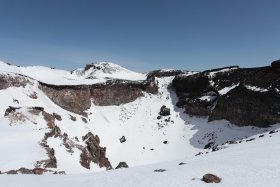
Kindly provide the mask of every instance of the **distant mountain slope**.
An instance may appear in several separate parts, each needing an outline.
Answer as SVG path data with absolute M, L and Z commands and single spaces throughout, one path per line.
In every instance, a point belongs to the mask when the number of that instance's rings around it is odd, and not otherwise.
M 97 63 L 88 65 L 84 68 L 77 69 L 71 72 L 63 70 L 59 70 L 46 67 L 39 66 L 23 67 L 14 66 L 0 61 L 0 72 L 13 73 L 27 76 L 44 83 L 56 85 L 71 85 L 90 84 L 103 83 L 107 81 L 105 80 L 112 79 L 122 79 L 127 80 L 142 81 L 146 79 L 146 75 L 144 74 L 138 73 L 131 71 L 112 63 L 104 62 Z

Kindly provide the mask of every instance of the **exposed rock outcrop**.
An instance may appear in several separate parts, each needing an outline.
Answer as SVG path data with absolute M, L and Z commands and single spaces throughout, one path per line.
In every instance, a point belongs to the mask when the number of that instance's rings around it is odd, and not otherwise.
M 156 71 L 152 71 L 147 74 L 147 79 L 149 79 L 157 77 L 166 77 L 175 76 L 181 74 L 185 73 L 183 72 L 185 71 L 177 70 L 154 70 Z
M 125 136 L 122 136 L 120 139 L 120 143 L 124 143 L 126 140 Z
M 126 162 L 120 162 L 116 168 L 117 169 L 124 168 L 128 168 L 129 167 Z
M 201 180 L 207 183 L 220 183 L 221 182 L 221 178 L 217 177 L 216 175 L 210 174 L 205 174 Z
M 190 75 L 181 74 L 175 77 L 173 81 L 173 86 L 175 89 L 179 99 L 177 106 L 186 108 L 186 113 L 191 115 L 204 116 L 209 116 L 209 121 L 225 119 L 237 125 L 242 126 L 251 125 L 261 127 L 265 127 L 280 122 L 280 116 L 278 112 L 280 109 L 280 72 L 276 69 L 278 61 L 273 64 L 275 65 L 265 67 L 255 68 L 241 68 L 234 66 L 206 71 Z
M 276 91 L 272 90 L 265 92 L 260 92 L 251 90 L 242 85 L 240 85 L 226 94 L 219 97 L 215 108 L 212 112 L 209 118 L 209 121 L 224 119 L 228 120 L 232 123 L 240 126 L 247 125 L 251 125 L 261 127 L 268 127 L 269 124 L 274 124 L 280 122 L 280 116 L 277 111 L 280 111 L 280 95 Z
M 87 145 L 83 150 L 80 156 L 80 162 L 82 166 L 88 169 L 90 169 L 90 163 L 93 162 L 99 165 L 100 168 L 104 167 L 109 170 L 110 169 L 112 169 L 111 163 L 110 162 L 106 156 L 106 147 L 101 147 L 100 144 L 100 140 L 98 136 L 97 135 L 93 135 L 90 131 L 89 133 L 82 137 L 83 142 L 84 140 L 86 145 Z
M 9 108 L 7 108 L 4 115 L 5 117 L 11 115 L 9 114 L 13 113 L 18 109 L 20 109 L 20 107 L 15 107 L 9 106 Z
M 87 115 L 83 112 L 86 110 L 91 106 L 91 102 L 90 91 L 88 88 L 81 86 L 61 86 L 49 85 L 42 83 L 41 83 L 39 87 L 54 103 L 67 110 L 76 113 L 83 115 Z
M 23 76 L 18 75 L 2 74 L 0 76 L 0 90 L 9 88 L 10 87 L 24 87 L 28 84 L 31 84 L 30 80 L 27 78 Z
M 142 90 L 152 94 L 157 93 L 157 85 L 155 80 L 149 80 L 141 82 L 135 81 L 111 80 L 103 84 L 87 85 L 81 85 L 63 86 L 51 85 L 43 83 L 40 83 L 40 89 L 55 103 L 65 109 L 72 112 L 83 115 L 87 115 L 84 111 L 90 108 L 92 102 L 96 105 L 101 106 L 118 105 L 134 101 L 135 100 L 143 95 Z
M 275 60 L 277 61 L 273 61 L 271 64 L 271 66 L 272 68 L 280 70 L 280 60 Z
M 170 108 L 168 108 L 164 105 L 163 105 L 160 110 L 159 115 L 164 116 L 169 116 L 170 114 Z
M 1 174 L 30 174 L 41 175 L 45 173 L 54 174 L 65 174 L 65 172 L 63 171 L 55 171 L 37 167 L 33 169 L 28 169 L 23 167 L 17 170 L 10 170 L 6 172 L 0 173 Z

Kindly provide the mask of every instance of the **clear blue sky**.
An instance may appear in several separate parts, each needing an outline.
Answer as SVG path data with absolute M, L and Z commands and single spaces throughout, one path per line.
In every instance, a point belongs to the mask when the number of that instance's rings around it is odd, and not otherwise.
M 280 0 L 274 0 L 136 0 L 0 0 L 0 59 L 18 65 L 41 65 L 67 69 L 73 69 L 79 67 L 84 67 L 85 64 L 98 61 L 111 61 L 133 70 L 144 71 L 162 68 L 168 68 L 196 70 L 202 70 L 230 65 L 239 65 L 243 67 L 251 67 L 267 65 L 273 60 L 280 58 Z

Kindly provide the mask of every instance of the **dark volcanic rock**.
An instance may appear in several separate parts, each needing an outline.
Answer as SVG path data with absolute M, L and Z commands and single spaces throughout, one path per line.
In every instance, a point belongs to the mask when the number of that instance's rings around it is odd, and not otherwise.
M 207 143 L 204 147 L 204 149 L 210 149 L 214 144 L 214 142 L 211 142 Z
M 277 61 L 273 61 L 271 64 L 271 67 L 275 69 L 280 69 L 280 60 L 275 60 Z
M 209 115 L 211 111 L 212 103 L 210 102 L 198 99 L 190 99 L 186 102 L 185 107 L 186 113 L 187 113 L 191 115 L 207 116 Z
M 184 72 L 180 70 L 154 70 L 156 71 L 149 72 L 147 75 L 147 79 L 153 78 L 156 77 L 167 77 L 174 76 L 185 73 L 186 72 Z
M 190 93 L 194 95 L 196 94 L 199 94 L 204 91 L 210 86 L 209 79 L 207 75 L 203 73 L 199 73 L 189 76 L 179 75 L 175 77 L 173 81 L 173 85 L 176 89 L 177 93 L 178 92 Z
M 75 116 L 70 115 L 70 119 L 73 121 L 76 121 L 77 120 Z
M 177 165 L 184 165 L 188 163 L 181 162 Z
M 19 107 L 15 107 L 9 106 L 9 108 L 7 108 L 4 115 L 5 117 L 9 115 L 10 113 L 14 112 L 18 109 L 21 109 Z
M 170 109 L 168 108 L 164 105 L 163 105 L 160 110 L 159 114 L 162 116 L 166 116 L 170 115 Z
M 59 121 L 63 120 L 62 119 L 62 117 L 58 114 L 57 113 L 53 113 L 54 118 Z
M 165 172 L 167 170 L 165 169 L 155 169 L 154 172 Z
M 207 183 L 220 183 L 221 182 L 221 178 L 217 177 L 216 175 L 210 174 L 205 174 L 201 180 Z
M 84 123 L 88 123 L 87 119 L 83 117 L 81 118 Z
M 212 112 L 209 118 L 209 121 L 225 119 L 235 124 L 240 126 L 249 125 L 261 127 L 267 127 L 271 124 L 274 124 L 280 122 L 280 115 L 276 112 L 280 110 L 280 95 L 274 91 L 261 92 L 250 90 L 241 85 L 240 85 L 226 94 L 227 95 L 220 96 L 218 100 L 215 108 Z
M 230 67 L 206 71 L 192 75 L 187 76 L 183 74 L 175 77 L 173 84 L 179 99 L 177 106 L 185 108 L 188 114 L 200 116 L 209 116 L 209 121 L 225 119 L 236 125 L 241 126 L 251 125 L 261 127 L 267 127 L 270 125 L 280 122 L 280 116 L 278 112 L 280 111 L 280 73 L 277 69 L 278 61 L 271 66 L 256 68 L 246 68 Z M 207 93 L 216 93 L 212 100 L 201 100 L 202 96 L 211 96 Z M 221 95 L 217 93 L 223 89 L 227 89 L 232 87 L 232 89 L 225 94 Z
M 9 174 L 18 174 L 18 171 L 16 170 L 11 170 L 5 173 Z
M 128 168 L 129 167 L 126 162 L 120 162 L 116 168 L 117 169 L 124 168 Z
M 126 140 L 125 136 L 122 136 L 120 139 L 120 143 L 122 143 L 126 142 Z

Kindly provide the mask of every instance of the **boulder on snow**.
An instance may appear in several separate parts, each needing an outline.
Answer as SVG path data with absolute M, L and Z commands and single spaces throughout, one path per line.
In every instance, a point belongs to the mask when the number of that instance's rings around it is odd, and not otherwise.
M 188 163 L 181 162 L 177 165 L 184 165 Z
M 11 170 L 7 172 L 5 173 L 7 174 L 17 174 L 19 173 L 15 170 Z
M 116 168 L 117 169 L 124 168 L 128 168 L 129 167 L 126 162 L 120 162 Z
M 162 116 L 166 116 L 170 115 L 170 109 L 168 108 L 164 105 L 163 105 L 160 110 L 160 113 L 158 113 Z
M 218 177 L 218 176 L 211 174 L 207 173 L 209 174 L 205 174 L 201 180 L 207 183 L 220 183 L 221 182 L 221 178 Z
M 34 174 L 37 175 L 42 175 L 46 170 L 42 168 L 34 168 L 33 171 Z
M 21 168 L 17 171 L 20 172 L 22 174 L 33 174 L 33 171 L 29 169 L 25 168 L 21 167 L 23 168 Z
M 62 117 L 58 114 L 57 113 L 53 113 L 54 118 L 59 121 L 63 120 L 62 119 Z
M 75 117 L 71 115 L 70 114 L 70 118 L 72 121 L 76 121 L 77 120 L 76 117 Z
M 83 117 L 81 118 L 84 123 L 88 123 L 87 119 Z
M 167 170 L 165 169 L 155 169 L 154 172 L 165 172 Z
M 124 143 L 126 140 L 125 136 L 122 136 L 120 139 L 120 143 Z
M 204 149 L 210 149 L 214 144 L 214 142 L 211 142 L 207 143 L 204 147 Z
M 7 108 L 4 115 L 5 117 L 9 115 L 10 113 L 14 112 L 18 109 L 21 109 L 19 107 L 15 107 L 9 106 L 9 108 Z

